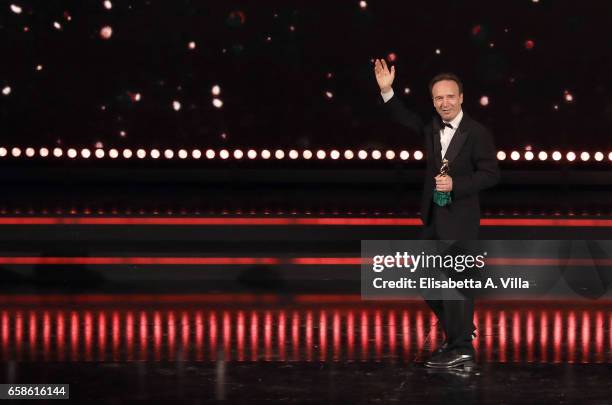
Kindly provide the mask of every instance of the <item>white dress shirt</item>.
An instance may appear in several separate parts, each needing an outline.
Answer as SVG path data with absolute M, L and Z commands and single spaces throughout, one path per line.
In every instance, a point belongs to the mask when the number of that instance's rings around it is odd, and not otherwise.
M 452 129 L 444 125 L 440 132 L 441 156 L 443 159 L 449 146 L 456 131 L 459 126 L 463 116 L 462 110 L 461 110 L 453 120 L 448 123 L 452 125 Z M 389 101 L 394 95 L 392 88 L 390 91 L 381 93 L 382 98 L 385 103 Z

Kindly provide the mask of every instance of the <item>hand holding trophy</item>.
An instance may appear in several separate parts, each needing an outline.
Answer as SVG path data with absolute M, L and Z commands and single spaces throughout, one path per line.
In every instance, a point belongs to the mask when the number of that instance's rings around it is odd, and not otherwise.
M 433 194 L 433 199 L 434 203 L 441 207 L 448 205 L 452 203 L 452 199 L 451 192 L 444 192 L 434 189 Z M 447 159 L 443 159 L 441 168 L 440 169 L 439 176 L 447 176 L 449 171 L 449 163 Z

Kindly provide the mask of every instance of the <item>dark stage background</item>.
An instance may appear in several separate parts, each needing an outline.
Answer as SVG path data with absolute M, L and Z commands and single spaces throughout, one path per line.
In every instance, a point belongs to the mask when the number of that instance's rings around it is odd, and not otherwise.
M 59 147 L 228 148 L 421 148 L 421 141 L 383 117 L 371 61 L 382 56 L 397 65 L 396 92 L 425 118 L 434 114 L 426 87 L 431 76 L 442 71 L 456 71 L 465 81 L 465 110 L 492 129 L 499 149 L 589 150 L 610 150 L 609 130 L 612 125 L 612 103 L 608 96 L 612 66 L 611 44 L 606 29 L 612 19 L 612 8 L 604 1 L 443 1 L 417 2 L 395 1 L 343 2 L 303 1 L 78 1 L 19 0 L 2 2 L 0 8 L 0 87 L 1 143 L 7 146 Z

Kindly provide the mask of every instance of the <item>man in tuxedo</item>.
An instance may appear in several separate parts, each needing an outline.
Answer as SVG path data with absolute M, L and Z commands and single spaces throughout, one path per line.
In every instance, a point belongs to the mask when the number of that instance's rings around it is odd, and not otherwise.
M 439 74 L 431 80 L 429 88 L 434 107 L 438 114 L 431 123 L 424 125 L 418 115 L 406 108 L 400 99 L 394 95 L 392 86 L 395 76 L 395 66 L 388 68 L 384 59 L 376 59 L 374 71 L 386 109 L 395 121 L 424 136 L 427 164 L 421 206 L 421 218 L 424 226 L 421 238 L 437 240 L 478 240 L 480 216 L 479 191 L 494 186 L 500 178 L 494 143 L 490 131 L 462 111 L 463 86 L 459 78 L 451 73 Z M 427 367 L 442 368 L 468 367 L 474 365 L 474 349 L 472 343 L 475 331 L 473 322 L 474 306 L 473 298 L 466 297 L 460 300 L 426 300 L 436 315 L 447 339 L 442 346 L 426 363 Z M 444 206 L 434 200 L 434 191 L 450 193 L 451 203 Z M 444 158 L 448 161 L 449 169 L 447 175 L 439 175 Z

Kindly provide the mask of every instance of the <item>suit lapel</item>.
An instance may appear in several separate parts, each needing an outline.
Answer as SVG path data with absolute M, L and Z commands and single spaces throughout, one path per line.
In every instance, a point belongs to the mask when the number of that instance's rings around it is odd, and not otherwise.
M 459 153 L 461 149 L 467 138 L 469 131 L 469 118 L 465 113 L 458 128 L 453 136 L 449 146 L 444 157 L 449 161 L 449 165 L 452 169 L 452 163 Z M 438 145 L 439 143 L 439 130 L 438 132 Z
M 441 166 L 442 162 L 441 155 L 440 132 L 440 124 L 434 118 L 432 128 L 432 136 L 431 138 L 433 143 L 434 159 L 435 165 L 438 170 Z

